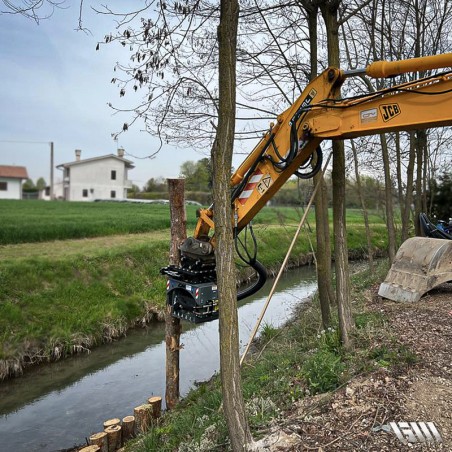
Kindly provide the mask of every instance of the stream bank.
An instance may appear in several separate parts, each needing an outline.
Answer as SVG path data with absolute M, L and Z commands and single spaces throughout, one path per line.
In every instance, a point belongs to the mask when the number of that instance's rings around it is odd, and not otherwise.
M 0 436 L 5 448 L 16 452 L 47 451 L 66 448 L 84 442 L 84 438 L 99 430 L 104 420 L 113 417 L 121 418 L 133 412 L 133 408 L 152 395 L 164 395 L 165 380 L 165 356 L 164 323 L 158 323 L 149 328 L 130 331 L 126 338 L 95 348 L 92 352 L 29 370 L 24 376 L 0 384 Z M 200 381 L 210 379 L 219 369 L 218 320 L 196 326 L 184 322 L 181 341 L 184 345 L 180 355 L 181 392 L 184 396 Z M 315 270 L 311 265 L 285 272 L 265 319 L 264 334 L 282 325 L 291 317 L 294 307 L 302 302 L 316 290 Z M 264 303 L 272 281 L 269 281 L 261 293 L 241 302 L 239 312 L 241 345 L 243 349 Z
M 409 348 L 398 344 L 394 331 L 388 329 L 384 314 L 367 309 L 366 302 L 371 287 L 384 278 L 388 270 L 387 262 L 378 262 L 372 273 L 366 269 L 352 276 L 353 288 L 353 309 L 356 328 L 354 332 L 355 350 L 347 351 L 342 348 L 337 327 L 337 317 L 334 308 L 332 326 L 323 332 L 320 311 L 317 299 L 300 307 L 293 319 L 280 329 L 263 326 L 258 346 L 242 368 L 242 387 L 250 426 L 256 440 L 284 423 L 296 403 L 311 397 L 317 398 L 326 393 L 334 393 L 358 375 L 395 366 L 404 369 L 412 365 L 414 358 Z M 219 378 L 215 378 L 188 395 L 174 411 L 170 412 L 146 435 L 128 446 L 126 450 L 141 451 L 176 451 L 183 452 L 194 451 L 229 450 L 226 425 L 220 407 L 222 398 Z M 382 343 L 376 350 L 373 345 Z
M 20 375 L 27 369 L 41 363 L 53 362 L 74 354 L 85 353 L 104 343 L 110 343 L 137 325 L 145 325 L 160 317 L 165 305 L 165 279 L 159 273 L 160 268 L 167 265 L 169 231 L 159 230 L 151 233 L 91 238 L 87 239 L 0 246 L 0 337 L 0 380 Z M 259 245 L 259 259 L 271 272 L 278 269 L 296 229 L 296 224 L 274 224 L 270 220 L 264 224 L 255 225 L 255 232 Z M 315 243 L 315 228 L 305 230 L 296 244 L 288 266 L 298 266 L 310 261 L 312 254 L 310 243 Z M 363 256 L 365 252 L 362 246 L 365 241 L 365 233 L 360 216 L 349 214 L 348 237 L 350 254 Z M 377 222 L 373 225 L 373 242 L 375 251 L 385 249 L 387 242 L 385 225 Z
M 388 269 L 387 263 L 380 261 L 372 272 L 367 270 L 352 276 L 352 305 L 355 328 L 353 333 L 354 349 L 347 351 L 342 349 L 334 322 L 325 332 L 321 328 L 320 310 L 316 300 L 301 307 L 293 320 L 278 330 L 264 327 L 258 347 L 242 368 L 242 386 L 248 418 L 257 450 L 264 452 L 317 450 L 334 451 L 400 451 L 413 450 L 446 451 L 452 448 L 452 363 L 450 359 L 450 345 L 452 337 L 452 283 L 444 284 L 433 290 L 416 303 L 397 303 L 380 298 L 376 292 Z M 126 451 L 192 452 L 229 451 L 226 426 L 220 407 L 222 398 L 219 378 L 215 378 L 189 394 L 173 412 L 169 412 L 148 434 L 127 445 Z M 413 422 L 433 422 L 442 439 L 404 445 L 390 429 L 389 422 Z

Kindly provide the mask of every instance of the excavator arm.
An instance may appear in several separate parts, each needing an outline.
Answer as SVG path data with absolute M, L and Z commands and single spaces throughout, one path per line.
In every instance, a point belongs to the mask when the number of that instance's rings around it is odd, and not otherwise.
M 320 143 L 326 139 L 343 139 L 401 130 L 420 129 L 452 125 L 452 71 L 411 81 L 372 93 L 345 99 L 339 99 L 340 88 L 348 77 L 365 76 L 376 78 L 388 77 L 408 72 L 416 72 L 434 69 L 452 67 L 452 53 L 393 62 L 376 62 L 363 69 L 345 72 L 333 67 L 328 68 L 308 85 L 298 99 L 271 124 L 269 129 L 253 150 L 231 177 L 233 217 L 231 223 L 236 236 L 243 230 L 289 178 L 295 174 L 301 178 L 310 178 L 320 169 L 322 161 Z M 168 287 L 168 303 L 173 307 L 173 315 L 196 323 L 211 320 L 218 317 L 218 302 L 216 298 L 214 212 L 214 207 L 200 210 L 194 235 L 181 245 L 182 267 L 167 267 L 161 271 L 169 276 Z M 266 276 L 265 271 L 254 257 L 248 263 L 255 268 L 259 276 L 258 282 L 239 299 L 255 292 L 262 286 Z

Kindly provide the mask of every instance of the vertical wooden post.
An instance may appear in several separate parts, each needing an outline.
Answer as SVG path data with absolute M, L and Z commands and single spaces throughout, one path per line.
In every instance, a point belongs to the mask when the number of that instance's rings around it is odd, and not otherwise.
M 121 422 L 119 418 L 111 418 L 113 419 L 109 419 L 105 421 L 104 421 L 103 425 L 104 429 L 105 429 L 112 426 L 119 425 L 120 425 Z
M 103 452 L 108 452 L 108 442 L 107 433 L 103 432 L 99 432 L 99 433 L 94 434 L 89 437 L 89 441 L 90 445 L 97 446 L 99 447 L 98 451 Z
M 154 419 L 158 419 L 161 415 L 161 408 L 162 398 L 158 396 L 154 396 L 149 398 L 148 397 L 148 402 L 152 407 L 152 418 Z
M 113 425 L 106 428 L 105 428 L 104 432 L 107 433 L 108 448 L 108 452 L 114 452 L 120 448 L 122 443 L 122 438 L 121 440 L 122 432 L 122 427 L 119 425 Z
M 151 424 L 152 418 L 152 406 L 149 404 L 143 404 L 134 408 L 135 426 L 135 436 L 146 432 Z
M 171 308 L 167 304 L 166 311 L 166 329 L 165 333 L 166 339 L 166 391 L 165 396 L 166 406 L 168 410 L 174 408 L 179 399 L 179 358 L 181 327 L 180 319 L 171 316 Z M 180 265 L 180 255 L 179 246 L 186 237 L 186 220 L 184 190 L 184 179 L 168 179 L 170 207 L 171 229 L 171 237 L 169 263 L 175 265 Z
M 135 423 L 135 417 L 133 416 L 127 416 L 123 418 L 122 422 L 123 436 L 122 434 L 123 441 L 124 443 L 131 439 L 134 435 Z
M 101 450 L 99 446 L 95 445 L 88 445 L 90 446 L 83 447 L 83 448 L 78 451 L 80 452 L 99 452 Z

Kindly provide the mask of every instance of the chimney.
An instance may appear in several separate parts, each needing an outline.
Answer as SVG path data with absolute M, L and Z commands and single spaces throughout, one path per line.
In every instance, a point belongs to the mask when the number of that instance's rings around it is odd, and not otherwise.
M 76 148 L 75 153 L 76 161 L 80 161 L 81 159 L 81 150 L 77 149 Z
M 123 158 L 124 158 L 124 156 L 125 150 L 122 148 L 118 148 L 117 151 L 118 157 Z

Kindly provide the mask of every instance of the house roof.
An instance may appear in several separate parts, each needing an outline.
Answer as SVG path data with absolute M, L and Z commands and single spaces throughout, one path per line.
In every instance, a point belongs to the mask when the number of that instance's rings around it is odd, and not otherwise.
M 6 178 L 23 179 L 28 179 L 28 174 L 26 168 L 22 166 L 12 166 L 0 165 L 0 177 Z
M 77 161 L 70 162 L 61 164 L 56 166 L 56 168 L 65 168 L 76 165 L 105 159 L 109 158 L 113 158 L 118 160 L 124 162 L 127 168 L 134 168 L 133 162 L 129 160 L 125 159 L 113 154 L 108 154 L 108 155 L 96 157 L 85 159 L 81 159 Z

